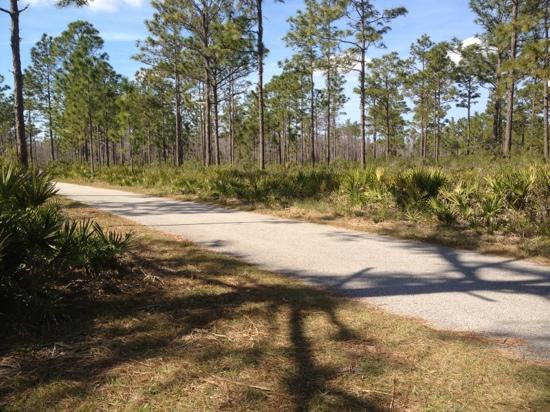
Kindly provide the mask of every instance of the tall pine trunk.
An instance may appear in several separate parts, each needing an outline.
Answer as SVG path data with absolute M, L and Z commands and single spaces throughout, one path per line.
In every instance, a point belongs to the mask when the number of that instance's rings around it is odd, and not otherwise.
M 263 19 L 262 4 L 263 0 L 256 0 L 258 27 L 257 48 L 258 70 L 258 95 L 259 127 L 259 142 L 260 148 L 259 165 L 262 170 L 265 168 L 265 157 L 264 114 L 264 101 L 263 78 L 263 72 L 264 54 L 265 52 L 263 40 Z
M 25 129 L 24 110 L 23 87 L 23 78 L 21 66 L 19 16 L 26 8 L 20 10 L 18 7 L 18 0 L 10 0 L 10 10 L 0 9 L 4 12 L 9 14 L 11 21 L 11 33 L 10 42 L 12 54 L 12 58 L 14 85 L 14 104 L 15 126 L 16 144 L 19 160 L 22 167 L 27 168 L 29 163 L 26 138 Z
M 310 136 L 311 148 L 310 146 L 311 154 L 311 161 L 312 165 L 315 165 L 315 100 L 314 77 L 314 61 L 313 56 L 310 56 L 310 65 L 311 63 L 310 72 L 310 132 Z
M 235 144 L 234 139 L 234 129 L 235 125 L 234 124 L 235 120 L 234 113 L 234 104 L 235 106 L 234 97 L 234 79 L 232 74 L 230 78 L 229 93 L 229 146 L 230 164 L 234 164 L 235 160 L 234 155 L 234 148 Z
M 219 104 L 218 100 L 218 88 L 217 81 L 215 81 L 213 87 L 213 99 L 214 121 L 214 127 L 215 149 L 215 164 L 220 165 L 220 146 L 219 139 L 220 141 L 219 132 L 219 112 L 218 108 Z
M 514 72 L 515 70 L 513 66 L 515 62 L 517 50 L 517 31 L 514 25 L 512 30 L 510 46 L 510 60 L 512 66 L 508 81 L 507 100 L 507 106 L 506 129 L 503 144 L 503 152 L 504 156 L 508 156 L 511 150 L 512 144 L 513 122 L 514 99 L 515 85 L 515 77 Z M 512 0 L 512 22 L 515 26 L 518 16 L 519 0 Z
M 331 165 L 330 164 L 332 159 L 331 158 L 331 113 L 332 109 L 331 104 L 331 80 L 330 55 L 328 61 L 329 66 L 327 72 L 327 164 Z
M 205 93 L 206 97 L 205 112 L 205 134 L 206 142 L 205 140 L 206 150 L 206 164 L 211 165 L 212 161 L 211 138 L 212 138 L 211 105 L 212 107 L 211 98 L 211 82 L 210 63 L 208 59 L 206 59 L 205 70 Z
M 175 106 L 176 114 L 175 112 L 176 130 L 176 166 L 180 167 L 183 163 L 183 155 L 182 132 L 181 105 L 180 77 L 176 66 L 175 71 Z
M 501 97 L 500 98 L 499 93 L 501 82 L 501 78 L 500 69 L 502 62 L 501 52 L 497 52 L 496 77 L 494 88 L 493 129 L 493 140 L 496 147 L 501 141 L 501 128 L 502 118 L 501 114 L 502 110 L 502 106 Z
M 360 115 L 361 145 L 361 166 L 366 168 L 366 116 L 365 93 L 366 61 L 366 46 L 364 41 L 361 49 L 360 74 Z
M 548 76 L 544 76 L 543 80 L 544 86 L 544 155 L 546 162 L 550 161 L 549 132 L 549 85 L 550 79 Z M 550 17 L 549 12 L 549 1 L 547 0 L 545 8 L 545 36 L 544 34 L 546 48 L 545 46 L 545 63 L 544 65 L 545 69 L 548 69 L 550 57 L 549 40 L 549 21 Z

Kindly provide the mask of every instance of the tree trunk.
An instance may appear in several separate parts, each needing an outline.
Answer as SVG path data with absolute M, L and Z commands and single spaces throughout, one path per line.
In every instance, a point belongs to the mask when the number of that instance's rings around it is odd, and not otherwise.
M 51 80 L 50 75 L 48 72 L 47 89 L 47 93 L 48 115 L 48 125 L 50 142 L 51 156 L 52 161 L 55 161 L 55 148 L 53 132 L 53 118 L 52 114 L 51 93 Z
M 386 160 L 389 160 L 390 152 L 390 123 L 389 114 L 387 114 L 386 119 L 386 139 L 385 156 Z M 387 106 L 386 109 L 387 110 L 388 110 Z
M 544 79 L 544 86 L 544 156 L 546 161 L 550 161 L 549 144 L 549 88 L 548 84 L 550 81 L 550 79 Z
M 182 133 L 181 105 L 180 79 L 178 72 L 176 68 L 175 73 L 175 99 L 176 111 L 175 115 L 176 125 L 176 166 L 180 167 L 183 163 L 183 156 Z
M 549 86 L 550 78 L 546 77 L 543 78 L 544 86 L 544 111 L 543 109 L 544 117 L 544 155 L 546 162 L 550 161 L 549 134 Z M 545 62 L 545 68 L 548 69 L 549 61 L 550 57 L 549 42 L 549 18 L 550 20 L 549 11 L 549 2 L 547 0 L 545 10 L 545 37 L 544 35 L 546 45 L 545 49 L 546 53 Z
M 35 157 L 35 155 L 33 152 L 33 138 L 32 119 L 32 115 L 31 110 L 28 110 L 28 119 L 29 139 L 29 159 L 31 164 L 34 164 L 35 162 L 33 158 L 33 153 Z
M 218 87 L 216 80 L 213 86 L 213 99 L 214 121 L 214 127 L 215 149 L 215 164 L 220 166 L 220 156 L 219 133 L 219 128 L 218 97 Z
M 512 144 L 513 120 L 515 81 L 514 67 L 512 66 L 508 81 L 507 100 L 507 108 L 506 129 L 503 144 L 503 152 L 504 156 L 508 156 L 511 150 Z M 512 31 L 510 47 L 510 58 L 512 65 L 515 63 L 517 48 L 517 32 L 514 26 Z M 514 25 L 518 17 L 518 12 L 519 0 L 512 0 L 512 21 Z
M 330 54 L 328 59 L 327 80 L 327 164 L 331 164 L 331 89 L 332 91 L 331 84 L 331 69 L 330 65 L 331 63 L 330 58 Z
M 304 165 L 305 159 L 305 128 L 304 119 L 302 115 L 301 122 L 301 148 L 300 152 L 301 160 L 301 165 Z
M 366 67 L 365 69 L 366 61 L 365 63 L 366 55 L 366 46 L 364 41 L 361 49 L 360 74 L 360 113 L 361 141 L 361 165 L 363 168 L 366 167 L 366 133 L 365 92 L 365 80 L 366 72 L 365 74 Z
M 10 42 L 12 54 L 13 73 L 14 83 L 14 103 L 15 125 L 16 142 L 19 160 L 22 167 L 27 168 L 29 163 L 26 138 L 25 130 L 24 111 L 23 86 L 23 77 L 21 67 L 20 49 L 19 18 L 20 13 L 26 9 L 19 10 L 18 5 L 18 0 L 10 0 L 10 11 L 2 9 L 4 12 L 8 13 L 11 19 L 11 35 Z
M 263 21 L 262 4 L 263 0 L 256 0 L 258 28 L 257 47 L 258 71 L 258 100 L 259 122 L 259 142 L 260 148 L 259 165 L 262 170 L 265 168 L 265 147 L 264 124 L 264 101 L 263 78 L 263 72 L 264 54 L 265 52 L 263 40 Z
M 311 65 L 310 70 L 310 100 L 311 98 L 310 107 L 310 125 L 311 159 L 312 165 L 315 165 L 315 101 L 314 78 L 314 63 L 313 56 L 310 56 L 311 62 L 310 60 Z
M 206 134 L 205 132 L 206 142 L 206 164 L 210 166 L 212 162 L 211 139 L 212 135 L 211 120 L 211 82 L 210 65 L 208 59 L 206 59 L 205 76 L 205 92 L 206 96 L 205 115 L 205 126 Z
M 501 142 L 501 124 L 502 120 L 501 115 L 502 106 L 501 103 L 501 99 L 499 95 L 501 80 L 500 70 L 501 62 L 501 57 L 500 52 L 497 52 L 497 62 L 496 69 L 497 73 L 494 91 L 494 100 L 493 127 L 493 136 L 494 144 L 497 145 Z
M 420 103 L 421 107 L 421 117 L 420 121 L 421 125 L 421 157 L 423 160 L 426 158 L 427 152 L 427 131 L 425 115 L 425 108 L 424 103 L 425 105 L 425 99 L 423 95 L 421 97 Z M 423 91 L 422 91 L 422 95 L 425 92 Z
M 470 84 L 468 87 L 467 108 L 467 143 L 466 154 L 468 155 L 470 154 L 471 134 L 471 99 Z
M 95 172 L 94 165 L 94 160 L 93 139 L 93 124 L 92 117 L 91 113 L 88 113 L 88 125 L 89 139 L 90 151 L 89 153 L 90 167 L 92 178 Z
M 235 160 L 234 157 L 234 120 L 235 122 L 234 113 L 234 80 L 232 74 L 230 79 L 229 102 L 229 147 L 230 162 L 233 166 Z
M 441 92 L 436 92 L 435 100 L 437 104 L 435 115 L 436 125 L 436 131 L 434 145 L 434 160 L 438 163 L 440 155 L 441 125 L 439 114 L 441 106 Z

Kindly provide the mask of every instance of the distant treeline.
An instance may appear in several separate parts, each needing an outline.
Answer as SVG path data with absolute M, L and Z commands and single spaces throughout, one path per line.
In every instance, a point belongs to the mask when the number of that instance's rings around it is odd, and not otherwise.
M 59 37 L 44 36 L 31 50 L 31 62 L 24 72 L 25 140 L 32 161 L 64 160 L 86 163 L 92 170 L 110 164 L 147 165 L 158 163 L 176 165 L 192 160 L 205 164 L 242 163 L 316 164 L 345 159 L 366 165 L 371 158 L 411 157 L 432 158 L 467 155 L 486 151 L 507 156 L 511 151 L 526 152 L 548 159 L 548 109 L 550 0 L 470 0 L 470 7 L 483 30 L 475 40 L 467 43 L 456 39 L 435 43 L 426 34 L 413 43 L 406 57 L 393 52 L 370 59 L 372 49 L 382 47 L 385 36 L 395 18 L 406 18 L 406 8 L 379 9 L 369 0 L 305 0 L 303 8 L 289 18 L 289 31 L 283 39 L 295 54 L 280 63 L 281 72 L 263 84 L 264 47 L 262 0 L 152 1 L 154 15 L 145 23 L 150 36 L 139 42 L 134 58 L 144 66 L 131 80 L 118 75 L 109 63 L 100 34 L 88 21 L 73 21 Z M 12 154 L 26 146 L 16 140 L 17 130 L 12 97 L 4 87 L 0 99 L 0 143 L 3 154 Z M 344 94 L 345 73 L 357 72 L 360 116 L 357 122 L 338 122 L 348 97 Z M 489 94 L 485 112 L 472 111 L 484 88 Z M 449 111 L 454 105 L 463 108 L 463 118 L 449 118 Z M 321 72 L 325 82 L 313 81 Z M 249 84 L 257 77 L 258 85 Z

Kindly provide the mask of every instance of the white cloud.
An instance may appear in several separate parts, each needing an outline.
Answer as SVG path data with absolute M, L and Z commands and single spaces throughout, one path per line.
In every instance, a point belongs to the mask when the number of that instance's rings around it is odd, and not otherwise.
M 463 47 L 467 47 L 471 45 L 478 44 L 482 44 L 481 39 L 477 38 L 479 37 L 471 36 L 473 37 L 469 37 L 463 40 L 462 43 Z
M 131 6 L 132 7 L 138 7 L 142 5 L 142 0 L 91 0 L 89 7 L 92 11 L 107 12 L 114 12 L 121 7 Z
M 29 4 L 33 6 L 47 6 L 52 5 L 54 4 L 54 0 L 29 0 Z
M 462 41 L 462 45 L 463 47 L 467 47 L 476 44 L 481 44 L 481 40 L 478 38 L 474 36 L 466 38 Z M 462 57 L 460 53 L 454 52 L 449 52 L 448 55 L 451 60 L 456 64 L 457 64 L 461 61 Z
M 143 0 L 90 0 L 89 7 L 90 10 L 98 12 L 114 12 L 121 8 L 128 7 L 139 7 L 143 4 Z M 52 6 L 57 2 L 54 0 L 29 0 L 29 3 L 34 6 Z
M 118 42 L 130 42 L 144 39 L 144 35 L 134 33 L 116 32 L 112 32 L 106 31 L 108 32 L 101 32 L 101 36 L 105 41 Z

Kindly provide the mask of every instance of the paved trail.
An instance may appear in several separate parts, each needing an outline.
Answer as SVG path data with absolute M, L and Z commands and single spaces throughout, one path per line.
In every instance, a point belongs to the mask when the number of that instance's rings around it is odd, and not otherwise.
M 267 269 L 297 277 L 313 284 L 331 287 L 354 297 L 365 299 L 396 313 L 422 318 L 437 327 L 454 330 L 482 332 L 504 339 L 508 337 L 524 339 L 537 356 L 550 359 L 550 268 L 503 257 L 486 256 L 475 253 L 412 241 L 400 240 L 322 225 L 289 220 L 248 212 L 236 211 L 205 204 L 179 201 L 114 190 L 63 183 L 58 183 L 59 194 L 159 230 L 176 234 L 214 250 L 233 255 Z

